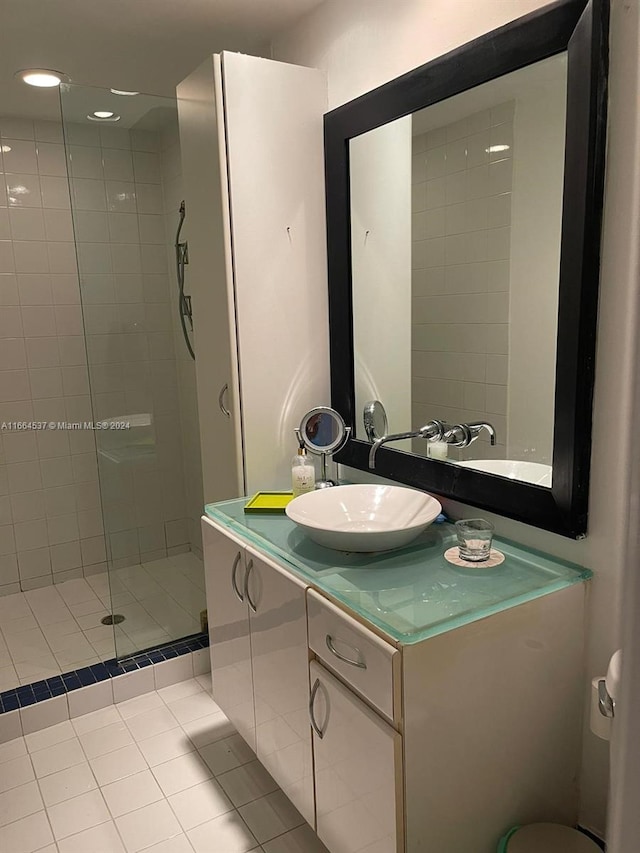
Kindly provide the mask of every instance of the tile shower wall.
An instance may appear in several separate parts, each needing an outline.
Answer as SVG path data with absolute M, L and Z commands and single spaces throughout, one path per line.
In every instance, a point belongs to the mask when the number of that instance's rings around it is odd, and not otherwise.
M 99 436 L 105 514 L 111 551 L 117 566 L 188 548 L 177 381 L 165 241 L 158 136 L 112 128 L 68 127 L 70 182 L 60 124 L 0 117 L 2 179 L 0 189 L 0 422 L 35 421 L 79 421 L 133 415 L 152 415 L 147 425 L 143 416 L 131 420 L 139 425 L 118 436 Z M 106 553 L 95 438 L 91 431 L 15 430 L 0 431 L 0 594 L 7 594 L 105 570 Z M 77 217 L 75 222 L 84 311 L 84 325 L 70 205 L 70 183 Z M 87 350 L 95 407 L 92 412 L 87 361 Z
M 91 388 L 95 418 L 129 421 L 130 429 L 97 434 L 98 458 L 108 554 L 115 568 L 151 560 L 188 548 L 179 399 L 165 235 L 161 172 L 160 134 L 144 130 L 70 124 L 65 127 L 69 149 L 70 173 Z
M 180 149 L 178 125 L 177 121 L 164 128 L 160 138 L 161 152 L 161 169 L 168 265 L 170 272 L 169 286 L 178 384 L 185 485 L 187 540 L 192 551 L 202 555 L 201 517 L 204 504 L 195 364 L 185 345 L 177 308 L 177 283 L 175 271 L 175 241 L 179 207 L 183 197 Z M 185 222 L 180 237 L 181 241 L 188 240 L 189 228 L 189 211 L 187 207 Z M 190 293 L 190 268 L 187 264 L 185 279 L 185 292 Z
M 63 140 L 60 126 L 47 121 L 29 121 L 0 117 L 0 164 L 3 172 L 0 184 L 0 421 L 7 425 L 0 433 L 0 595 L 30 589 L 105 569 L 105 546 L 100 509 L 94 436 L 89 431 L 9 430 L 11 422 L 92 420 L 84 339 Z
M 413 136 L 412 295 L 412 374 L 413 424 L 437 418 L 454 423 L 487 419 L 496 427 L 498 444 L 492 449 L 483 438 L 480 455 L 504 457 L 507 441 L 507 387 L 509 348 L 509 273 L 514 103 L 510 102 L 478 113 L 444 127 Z M 477 457 L 479 448 L 475 444 L 465 453 L 465 458 Z M 426 452 L 422 441 L 415 452 Z M 450 448 L 451 456 L 459 452 Z

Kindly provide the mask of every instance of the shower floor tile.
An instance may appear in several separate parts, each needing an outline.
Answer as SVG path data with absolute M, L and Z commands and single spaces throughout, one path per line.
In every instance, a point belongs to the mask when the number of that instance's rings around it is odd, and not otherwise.
M 100 623 L 102 618 L 113 612 L 124 616 L 125 620 L 115 627 L 117 655 L 121 656 L 199 632 L 200 628 L 200 613 L 206 606 L 202 560 L 190 552 L 112 571 L 110 575 L 102 573 L 0 598 L 0 692 L 84 667 L 115 656 L 114 627 Z

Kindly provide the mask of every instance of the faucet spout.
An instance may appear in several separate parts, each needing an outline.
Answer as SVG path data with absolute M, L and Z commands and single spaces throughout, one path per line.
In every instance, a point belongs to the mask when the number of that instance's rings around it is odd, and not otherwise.
M 494 427 L 489 422 L 473 422 L 467 424 L 472 437 L 471 440 L 475 440 L 483 429 L 489 434 L 491 447 L 496 445 L 496 432 Z
M 411 438 L 422 438 L 428 441 L 440 440 L 444 433 L 444 426 L 442 422 L 437 420 L 432 420 L 417 430 L 413 431 L 383 436 L 375 441 L 370 450 L 368 463 L 370 469 L 374 469 L 376 456 L 380 447 L 385 444 L 394 441 L 398 441 Z

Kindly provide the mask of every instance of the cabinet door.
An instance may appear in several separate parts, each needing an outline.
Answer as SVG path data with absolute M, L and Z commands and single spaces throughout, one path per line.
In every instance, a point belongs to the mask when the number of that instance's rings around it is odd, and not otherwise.
M 244 547 L 233 539 L 219 531 L 208 519 L 202 518 L 206 592 L 209 626 L 213 689 L 213 697 L 247 743 L 255 750 L 255 720 L 252 681 L 251 648 L 248 607 L 245 600 L 244 585 L 246 568 Z
M 256 722 L 256 751 L 259 759 L 308 822 L 314 826 L 313 777 L 311 735 L 308 714 L 308 664 L 305 585 L 253 550 L 247 547 L 247 596 L 249 604 Z
M 310 662 L 311 699 L 310 711 L 314 725 L 313 743 L 315 763 L 317 834 L 332 853 L 400 853 L 403 849 L 403 811 L 401 769 L 402 752 L 400 735 L 319 664 Z

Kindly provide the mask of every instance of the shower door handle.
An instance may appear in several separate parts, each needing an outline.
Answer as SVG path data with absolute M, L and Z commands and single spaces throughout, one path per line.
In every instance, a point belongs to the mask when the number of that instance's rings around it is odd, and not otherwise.
M 231 418 L 231 414 L 230 410 L 225 407 L 224 402 L 224 398 L 225 394 L 228 390 L 228 383 L 225 383 L 222 388 L 219 394 L 218 399 L 218 404 L 221 411 L 227 418 Z

